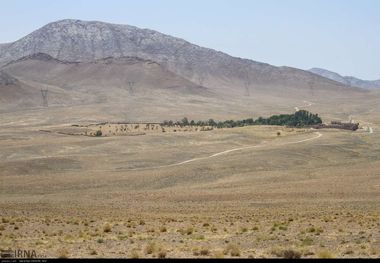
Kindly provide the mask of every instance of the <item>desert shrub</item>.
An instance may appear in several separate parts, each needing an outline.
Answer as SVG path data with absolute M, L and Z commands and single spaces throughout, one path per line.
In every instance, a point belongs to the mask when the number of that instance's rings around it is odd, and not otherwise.
M 110 224 L 108 223 L 106 223 L 103 228 L 103 231 L 106 233 L 108 233 L 112 231 L 112 228 Z
M 334 256 L 330 251 L 324 250 L 323 251 L 319 251 L 317 254 L 318 258 L 324 259 L 333 258 L 334 258 Z
M 244 233 L 248 232 L 248 228 L 246 227 L 242 227 L 241 230 L 242 233 Z
M 139 255 L 137 251 L 135 250 L 133 250 L 130 255 L 129 257 L 133 259 L 138 259 L 139 257 Z
M 308 237 L 305 238 L 300 241 L 302 241 L 302 245 L 305 246 L 311 246 L 313 243 L 314 242 L 312 238 Z
M 224 258 L 224 254 L 223 251 L 215 251 L 213 255 L 213 257 L 217 259 Z
M 153 242 L 149 243 L 145 248 L 145 254 L 150 255 L 148 254 L 153 254 L 156 250 L 156 244 Z
M 229 244 L 224 251 L 224 252 L 225 255 L 229 254 L 233 257 L 239 257 L 241 253 L 240 254 L 240 250 L 238 246 L 233 244 Z
M 158 254 L 158 258 L 162 259 L 165 258 L 166 258 L 167 254 L 167 252 L 163 250 L 161 250 Z
M 197 240 L 204 240 L 205 238 L 205 236 L 204 235 L 198 234 L 199 235 L 194 235 L 194 239 Z
M 101 137 L 102 136 L 102 132 L 103 131 L 100 130 L 96 131 L 95 136 L 97 137 Z
M 205 248 L 202 248 L 200 251 L 200 255 L 204 256 L 208 256 L 210 253 L 209 249 Z
M 297 259 L 301 258 L 301 253 L 292 249 L 273 249 L 271 253 L 277 257 L 281 258 L 290 259 Z
M 193 227 L 188 227 L 185 232 L 186 232 L 187 235 L 191 235 L 194 231 Z
M 57 252 L 57 257 L 63 259 L 63 258 L 67 258 L 69 257 L 69 253 L 67 249 L 65 248 L 60 248 Z
M 282 257 L 286 259 L 297 259 L 301 258 L 301 254 L 300 252 L 289 249 L 290 250 L 285 250 L 283 251 L 283 255 Z

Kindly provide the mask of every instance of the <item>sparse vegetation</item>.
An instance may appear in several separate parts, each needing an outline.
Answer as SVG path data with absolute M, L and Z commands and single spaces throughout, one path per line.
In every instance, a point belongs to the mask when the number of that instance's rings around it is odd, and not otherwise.
M 145 254 L 149 255 L 155 253 L 155 252 L 157 248 L 156 243 L 152 242 L 148 244 L 145 248 Z
M 225 249 L 224 252 L 225 255 L 230 254 L 230 256 L 235 257 L 239 257 L 241 253 L 239 247 L 237 245 L 233 244 L 229 244 Z
M 333 253 L 330 253 L 332 252 L 325 250 L 321 250 L 323 251 L 319 251 L 317 254 L 317 257 L 323 259 L 335 258 L 334 257 Z
M 57 252 L 57 257 L 61 259 L 69 258 L 69 253 L 67 249 L 65 248 L 60 248 Z
M 210 255 L 210 250 L 207 248 L 202 248 L 200 251 L 200 255 L 202 256 L 206 256 Z
M 103 231 L 106 233 L 108 233 L 112 231 L 112 228 L 110 224 L 108 223 L 106 223 L 103 227 Z
M 161 250 L 160 252 L 159 250 L 158 257 L 159 258 L 161 259 L 166 258 L 167 254 L 167 252 L 163 250 Z
M 271 250 L 271 254 L 275 256 L 280 258 L 291 259 L 297 259 L 301 258 L 302 253 L 293 249 L 286 249 L 278 248 L 274 248 Z
M 284 250 L 282 253 L 282 257 L 286 259 L 297 259 L 301 258 L 301 253 L 297 251 L 289 249 L 288 250 Z
M 306 129 L 255 126 L 245 129 L 223 129 L 211 133 L 165 134 L 134 138 L 111 138 L 97 144 L 93 139 L 62 136 L 61 140 L 67 140 L 66 148 L 46 145 L 32 148 L 29 141 L 21 142 L 22 147 L 31 148 L 29 156 L 44 149 L 50 155 L 49 160 L 26 158 L 19 162 L 12 159 L 2 162 L 5 182 L 12 177 L 12 187 L 3 189 L 0 222 L 0 246 L 5 249 L 16 242 L 22 247 L 35 248 L 50 257 L 58 257 L 58 249 L 63 247 L 70 251 L 70 257 L 115 258 L 134 257 L 158 258 L 207 257 L 299 258 L 299 252 L 303 258 L 356 257 L 375 257 L 379 255 L 379 250 L 374 241 L 379 229 L 377 205 L 370 201 L 363 206 L 349 201 L 337 204 L 333 201 L 326 204 L 329 197 L 340 199 L 341 193 L 355 201 L 366 188 L 375 192 L 377 165 L 367 169 L 361 164 L 370 157 L 377 163 L 375 152 L 365 152 L 374 137 L 357 134 L 353 137 L 330 130 L 324 134 L 324 143 L 298 143 L 285 148 L 282 143 L 308 140 L 314 137 L 313 132 Z M 338 189 L 331 185 L 331 174 L 337 172 L 336 167 L 345 170 L 337 175 L 352 174 Z M 10 191 L 17 187 L 28 193 L 25 198 L 31 196 L 32 204 L 24 203 Z M 4 156 L 10 156 L 17 147 L 8 140 L 0 140 Z M 216 153 L 252 145 L 259 145 L 258 149 L 253 148 L 204 159 Z M 149 167 L 179 163 L 191 158 L 202 158 L 198 161 L 156 170 Z M 50 195 L 36 206 L 36 195 L 43 188 Z M 374 188 L 354 174 L 364 169 Z M 107 154 L 107 161 L 99 163 L 94 153 Z M 349 165 L 346 157 L 351 155 L 358 159 L 354 166 Z M 79 142 L 85 146 L 85 157 L 80 156 Z M 14 167 L 7 169 L 5 162 L 15 162 Z M 331 145 L 332 139 L 340 146 L 339 151 Z M 361 200 L 372 200 L 369 195 L 360 196 Z M 61 169 L 58 174 L 51 170 L 57 166 Z M 352 191 L 352 181 L 356 183 L 357 191 Z M 48 177 L 44 173 L 61 176 Z M 281 138 L 275 135 L 281 130 Z M 277 252 L 271 250 L 278 246 Z M 188 121 L 190 125 L 197 122 Z
M 139 254 L 136 250 L 132 250 L 132 251 L 129 257 L 133 259 L 136 259 L 140 258 Z

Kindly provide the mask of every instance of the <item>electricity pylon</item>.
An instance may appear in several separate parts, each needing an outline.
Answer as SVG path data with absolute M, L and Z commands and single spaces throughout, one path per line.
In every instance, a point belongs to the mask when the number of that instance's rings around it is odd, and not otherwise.
M 48 90 L 46 89 L 41 89 L 42 101 L 42 106 L 44 107 L 48 107 Z

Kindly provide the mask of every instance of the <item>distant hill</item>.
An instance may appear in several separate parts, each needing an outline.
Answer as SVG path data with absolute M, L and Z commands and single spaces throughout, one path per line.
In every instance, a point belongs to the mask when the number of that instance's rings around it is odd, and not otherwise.
M 111 58 L 102 59 L 91 62 L 73 62 L 61 61 L 46 54 L 39 53 L 34 55 L 28 56 L 7 64 L 3 69 L 0 82 L 15 84 L 19 83 L 19 79 L 31 86 L 49 89 L 51 93 L 50 98 L 53 103 L 66 105 L 82 103 L 94 103 L 108 101 L 112 102 L 119 101 L 126 97 L 145 96 L 156 94 L 160 92 L 167 93 L 171 93 L 173 97 L 177 95 L 198 95 L 206 97 L 213 94 L 206 88 L 195 84 L 167 70 L 155 62 L 133 57 Z M 41 98 L 38 96 L 35 106 L 41 105 Z M 62 100 L 55 98 L 59 94 L 65 94 L 65 97 L 60 96 Z M 20 99 L 15 97 L 16 100 Z
M 341 89 L 343 85 L 314 75 L 302 70 L 285 67 L 276 67 L 266 64 L 246 59 L 236 58 L 214 50 L 198 46 L 181 39 L 170 36 L 148 29 L 142 29 L 127 25 L 119 25 L 100 22 L 91 22 L 76 20 L 64 20 L 51 23 L 15 42 L 6 44 L 0 47 L 0 64 L 5 64 L 18 59 L 38 53 L 43 53 L 61 61 L 78 62 L 89 62 L 110 57 L 136 57 L 157 62 L 167 69 L 199 85 L 213 88 L 225 93 L 239 93 L 243 95 L 256 90 L 264 90 L 268 92 L 286 89 L 295 89 L 309 92 L 311 83 L 316 83 L 319 89 Z
M 10 110 L 16 110 L 22 108 L 33 107 L 41 104 L 41 99 L 40 90 L 36 87 L 30 86 L 14 77 L 3 71 L 0 71 L 0 111 L 5 109 Z
M 354 88 L 307 71 L 288 67 L 276 67 L 268 64 L 230 56 L 224 53 L 192 44 L 184 40 L 147 29 L 141 29 L 133 26 L 75 20 L 62 20 L 47 25 L 12 43 L 0 44 L 0 70 L 18 81 L 18 89 L 3 88 L 0 92 L 0 97 L 7 97 L 6 103 L 0 104 L 0 109 L 37 107 L 41 107 L 41 89 L 49 89 L 49 106 L 83 106 L 87 109 L 83 114 L 95 113 L 108 114 L 113 118 L 127 114 L 137 121 L 144 117 L 147 120 L 161 120 L 187 116 L 197 118 L 209 117 L 236 118 L 261 114 L 274 114 L 293 109 L 305 101 L 329 103 L 333 101 L 365 95 L 362 89 Z
M 313 73 L 324 77 L 341 83 L 348 86 L 361 88 L 366 89 L 379 89 L 380 87 L 380 80 L 371 81 L 359 79 L 354 77 L 346 76 L 342 76 L 337 73 L 323 69 L 319 68 L 313 68 L 309 70 L 309 71 Z

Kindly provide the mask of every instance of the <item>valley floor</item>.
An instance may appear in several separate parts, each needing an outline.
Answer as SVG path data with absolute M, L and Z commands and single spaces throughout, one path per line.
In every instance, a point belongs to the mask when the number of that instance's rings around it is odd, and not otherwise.
M 171 134 L 148 134 L 144 136 L 103 138 L 70 136 L 39 132 L 45 128 L 55 128 L 54 124 L 41 124 L 30 119 L 27 125 L 5 114 L 0 132 L 0 249 L 12 249 L 35 250 L 38 256 L 55 257 L 291 257 L 380 257 L 380 138 L 374 118 L 365 118 L 372 124 L 373 134 L 363 130 L 358 131 L 293 129 L 266 126 Z

